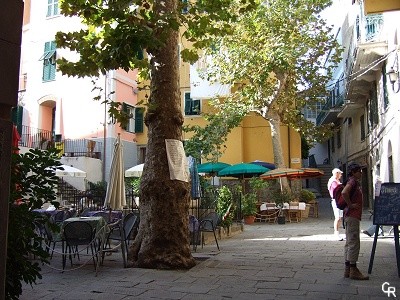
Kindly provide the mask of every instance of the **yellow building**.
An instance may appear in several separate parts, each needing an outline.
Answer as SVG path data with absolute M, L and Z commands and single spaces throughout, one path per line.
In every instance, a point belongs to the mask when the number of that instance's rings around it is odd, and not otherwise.
M 236 128 L 228 135 L 228 139 L 225 145 L 226 149 L 222 156 L 219 160 L 227 163 L 234 164 L 244 162 L 250 162 L 255 160 L 259 160 L 274 163 L 274 158 L 272 144 L 271 132 L 269 122 L 254 113 L 251 113 L 245 117 L 240 126 Z M 193 99 L 191 96 L 191 85 L 193 88 L 193 82 L 189 79 L 194 78 L 193 67 L 181 60 L 180 63 L 180 79 L 181 101 L 182 112 L 184 116 L 184 125 L 198 125 L 204 127 L 206 122 L 200 113 L 209 111 L 210 107 L 207 99 Z M 281 136 L 285 165 L 292 168 L 301 168 L 301 139 L 298 132 L 285 126 L 281 126 Z M 145 149 L 147 142 L 147 127 L 144 132 L 135 134 L 138 147 L 139 159 L 138 163 L 144 162 L 145 153 Z M 144 100 L 148 95 L 148 91 L 143 90 L 138 93 L 138 101 Z M 184 133 L 183 139 L 186 140 L 190 138 L 190 134 Z

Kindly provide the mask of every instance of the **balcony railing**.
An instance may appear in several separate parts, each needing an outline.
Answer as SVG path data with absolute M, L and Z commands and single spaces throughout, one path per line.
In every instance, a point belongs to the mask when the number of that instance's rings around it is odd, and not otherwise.
M 329 114 L 333 112 L 337 114 L 341 106 L 343 105 L 344 101 L 344 95 L 342 94 L 333 99 L 329 98 L 328 97 L 327 101 L 318 115 L 316 119 L 316 123 L 317 125 L 321 125 L 323 121 L 327 118 Z
M 375 40 L 379 35 L 380 34 L 383 27 L 384 22 L 382 14 L 375 14 L 371 15 L 367 15 L 366 17 L 362 18 L 362 22 L 361 27 L 358 21 L 360 19 L 357 19 L 357 40 L 360 42 L 367 42 Z
M 19 146 L 23 147 L 46 150 L 53 146 L 60 150 L 60 156 L 77 157 L 89 157 L 101 159 L 101 156 L 103 144 L 102 142 L 86 139 L 67 139 L 63 140 L 61 139 L 51 131 L 44 130 L 22 125 L 23 126 L 17 126 L 20 136 Z
M 49 144 L 53 139 L 54 135 L 54 132 L 50 131 L 22 125 L 18 126 L 17 127 L 18 131 L 20 135 L 20 137 L 19 146 L 24 147 L 39 149 L 47 149 Z

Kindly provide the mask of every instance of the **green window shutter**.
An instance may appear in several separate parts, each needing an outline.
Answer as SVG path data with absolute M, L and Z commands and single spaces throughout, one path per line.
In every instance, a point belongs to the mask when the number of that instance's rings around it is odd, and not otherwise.
M 142 60 L 144 59 L 143 50 L 141 47 L 137 47 L 138 49 L 136 51 L 136 57 L 138 60 Z
M 190 93 L 185 93 L 185 115 L 191 115 L 192 107 L 192 99 L 190 97 Z
M 46 42 L 45 44 L 43 57 L 43 75 L 42 80 L 45 81 L 55 80 L 56 70 L 56 45 L 55 41 L 50 41 L 52 42 Z
M 52 51 L 56 50 L 56 42 L 54 41 L 49 42 L 50 44 L 50 51 Z
M 128 107 L 126 103 L 124 101 L 122 104 L 122 110 L 124 113 L 128 113 Z M 128 129 L 129 124 L 129 120 L 127 120 L 127 122 L 123 124 L 120 124 L 123 126 L 121 126 L 123 130 L 127 131 Z
M 43 58 L 43 73 L 42 80 L 44 81 L 48 81 L 49 75 L 49 69 L 47 65 L 47 60 L 45 58 L 50 49 L 51 45 L 51 42 L 45 42 Z M 50 3 L 50 0 L 49 1 Z M 49 6 L 50 8 L 50 5 Z
M 383 89 L 384 109 L 386 109 L 388 107 L 389 103 L 389 98 L 387 88 L 387 84 L 386 67 L 386 63 L 384 63 L 382 67 L 382 77 Z
M 18 105 L 17 107 L 13 107 L 12 110 L 12 120 L 13 124 L 17 126 L 18 133 L 21 135 L 22 135 L 22 127 L 23 111 L 23 107 Z
M 135 108 L 135 133 L 143 133 L 144 129 L 144 108 Z

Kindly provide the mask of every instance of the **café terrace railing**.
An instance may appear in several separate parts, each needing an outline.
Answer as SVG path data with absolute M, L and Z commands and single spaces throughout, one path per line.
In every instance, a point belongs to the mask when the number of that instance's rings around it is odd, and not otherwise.
M 20 134 L 19 146 L 24 147 L 38 149 L 48 149 L 53 146 L 60 150 L 60 156 L 75 157 L 89 157 L 101 159 L 101 155 L 103 146 L 102 142 L 86 139 L 61 139 L 61 135 L 56 135 L 51 131 L 35 128 L 23 125 L 17 127 Z

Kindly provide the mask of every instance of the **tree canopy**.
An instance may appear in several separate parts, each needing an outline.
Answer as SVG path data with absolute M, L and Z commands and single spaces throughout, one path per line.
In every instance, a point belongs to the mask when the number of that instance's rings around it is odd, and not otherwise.
M 231 85 L 232 91 L 228 98 L 213 101 L 218 108 L 216 115 L 208 118 L 209 122 L 206 128 L 189 127 L 185 130 L 196 132 L 191 142 L 193 146 L 206 138 L 213 140 L 208 135 L 221 133 L 216 129 L 221 124 L 230 125 L 224 127 L 224 132 L 228 132 L 237 125 L 244 116 L 252 110 L 270 122 L 273 140 L 275 163 L 279 166 L 284 166 L 279 135 L 279 125 L 284 124 L 294 128 L 309 142 L 321 141 L 331 134 L 331 125 L 317 127 L 302 116 L 302 108 L 315 109 L 317 103 L 325 100 L 327 93 L 327 85 L 334 69 L 339 61 L 341 51 L 332 30 L 320 16 L 320 12 L 330 5 L 332 1 L 324 0 L 313 1 L 305 0 L 279 0 L 259 2 L 257 8 L 246 12 L 231 24 L 232 31 L 230 35 L 216 36 L 213 40 L 213 46 L 205 51 L 205 55 L 212 57 L 212 61 L 203 77 L 211 81 Z M 205 156 L 212 152 L 202 152 Z

